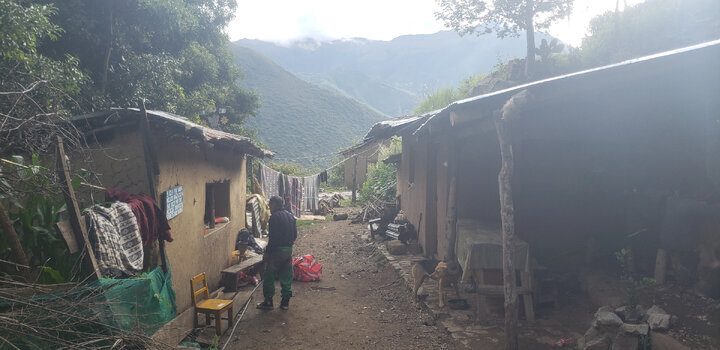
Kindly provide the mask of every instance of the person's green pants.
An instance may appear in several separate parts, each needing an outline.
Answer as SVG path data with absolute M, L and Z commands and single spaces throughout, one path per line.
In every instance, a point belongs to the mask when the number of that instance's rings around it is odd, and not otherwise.
M 276 278 L 280 280 L 282 298 L 290 298 L 292 295 L 292 289 L 291 285 L 293 277 L 292 256 L 292 247 L 279 247 L 271 252 L 266 252 L 265 260 L 266 268 L 263 277 L 263 294 L 266 300 L 273 297 L 275 293 L 275 282 Z

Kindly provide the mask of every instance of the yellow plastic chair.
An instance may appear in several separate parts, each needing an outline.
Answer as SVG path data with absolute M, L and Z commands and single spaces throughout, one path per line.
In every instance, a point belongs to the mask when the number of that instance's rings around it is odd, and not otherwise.
M 214 315 L 216 326 L 216 333 L 219 337 L 222 334 L 221 329 L 221 314 L 227 310 L 228 314 L 229 325 L 233 325 L 233 304 L 232 300 L 216 299 L 210 299 L 205 273 L 201 273 L 191 279 L 192 302 L 196 312 L 195 325 L 197 328 L 197 314 L 201 313 L 205 315 L 206 326 L 210 324 L 210 315 Z M 202 282 L 203 287 L 196 291 L 194 286 L 200 282 Z M 198 300 L 198 296 L 203 294 L 205 295 L 205 300 Z

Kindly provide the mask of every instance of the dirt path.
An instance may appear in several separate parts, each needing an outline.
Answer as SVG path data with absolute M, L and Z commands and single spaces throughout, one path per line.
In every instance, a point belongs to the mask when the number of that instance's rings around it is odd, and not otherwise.
M 328 349 L 456 349 L 461 347 L 453 341 L 447 332 L 436 327 L 429 316 L 415 306 L 406 287 L 402 286 L 397 274 L 371 246 L 359 240 L 353 233 L 363 231 L 362 225 L 349 225 L 348 221 L 335 222 L 329 221 L 300 229 L 293 256 L 312 254 L 324 265 L 323 278 L 320 282 L 308 283 L 293 282 L 294 296 L 291 300 L 290 310 L 261 311 L 254 308 L 255 303 L 262 301 L 261 287 L 255 294 L 255 299 L 246 312 L 228 348 L 273 349 L 294 349 L 305 348 Z

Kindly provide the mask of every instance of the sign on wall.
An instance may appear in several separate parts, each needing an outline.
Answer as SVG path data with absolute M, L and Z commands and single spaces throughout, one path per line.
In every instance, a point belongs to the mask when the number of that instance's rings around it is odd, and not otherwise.
M 179 185 L 171 188 L 164 193 L 164 204 L 166 216 L 168 220 L 172 219 L 183 211 L 183 186 Z

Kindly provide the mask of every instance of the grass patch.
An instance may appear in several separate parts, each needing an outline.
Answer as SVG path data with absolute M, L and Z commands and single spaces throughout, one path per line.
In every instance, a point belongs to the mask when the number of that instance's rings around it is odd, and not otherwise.
M 298 229 L 310 227 L 314 226 L 315 222 L 315 220 L 296 220 L 296 226 Z
M 342 192 L 346 192 L 348 190 L 343 187 L 323 187 L 322 189 L 324 193 Z
M 353 204 L 352 199 L 344 199 L 340 201 L 340 206 L 343 207 L 350 207 L 359 206 L 362 204 L 360 200 L 359 199 L 354 203 Z

